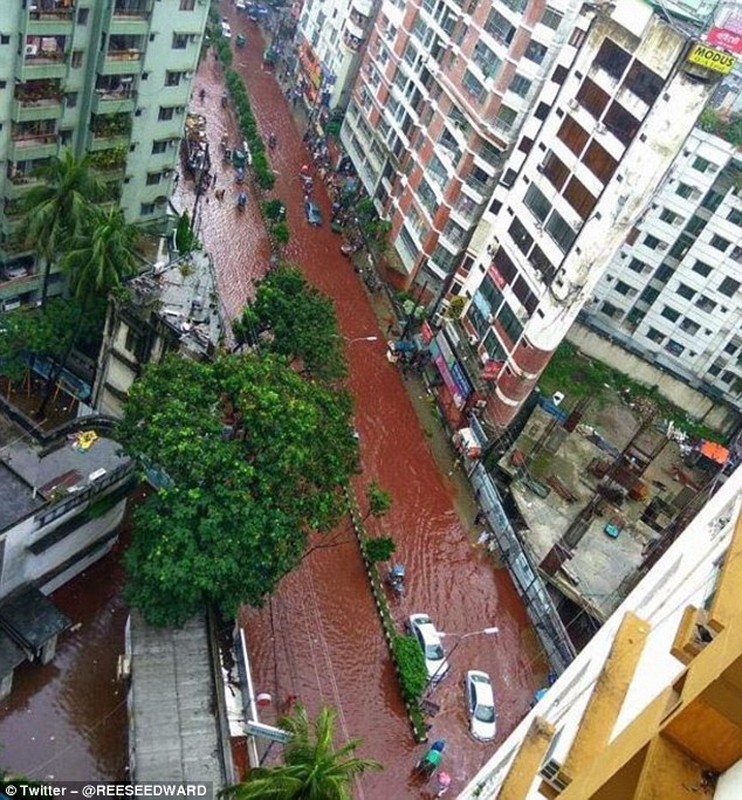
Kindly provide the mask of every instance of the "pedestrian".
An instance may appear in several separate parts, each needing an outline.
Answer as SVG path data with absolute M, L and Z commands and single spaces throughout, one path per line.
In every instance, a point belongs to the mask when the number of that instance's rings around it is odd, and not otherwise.
M 214 188 L 217 182 L 217 172 L 215 172 L 212 177 L 212 182 L 211 184 Z
M 474 525 L 480 525 L 486 523 L 486 517 L 485 513 L 480 509 L 474 519 Z
M 437 774 L 437 781 L 438 791 L 434 798 L 439 798 L 446 794 L 450 786 L 452 781 L 451 776 L 446 772 L 442 771 Z
M 201 102 L 202 103 L 203 103 L 206 95 L 206 92 L 204 88 L 201 88 L 199 92 L 199 98 Z
M 216 190 L 215 191 L 215 196 L 219 202 L 223 201 L 224 197 L 225 191 L 224 189 L 218 189 Z

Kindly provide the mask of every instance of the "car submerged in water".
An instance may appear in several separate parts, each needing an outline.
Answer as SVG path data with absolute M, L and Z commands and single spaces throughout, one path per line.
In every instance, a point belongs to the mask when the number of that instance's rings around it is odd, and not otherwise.
M 470 731 L 473 737 L 480 741 L 486 742 L 494 740 L 496 733 L 496 713 L 493 688 L 489 675 L 483 671 L 471 670 L 466 673 L 465 682 L 466 703 L 470 722 Z
M 449 665 L 445 658 L 445 653 L 441 641 L 441 637 L 428 615 L 420 613 L 411 614 L 407 621 L 407 629 L 417 640 L 423 651 L 429 681 L 436 683 L 442 679 L 448 671 Z

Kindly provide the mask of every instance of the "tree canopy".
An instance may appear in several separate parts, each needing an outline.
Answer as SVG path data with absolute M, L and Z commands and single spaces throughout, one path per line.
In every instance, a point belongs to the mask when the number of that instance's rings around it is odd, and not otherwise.
M 258 284 L 254 299 L 244 310 L 241 318 L 233 324 L 233 329 L 239 343 L 260 344 L 262 348 L 285 356 L 292 361 L 299 361 L 311 376 L 320 380 L 339 381 L 347 375 L 347 363 L 344 352 L 344 341 L 339 332 L 334 306 L 331 299 L 309 284 L 298 269 L 292 265 L 284 264 L 269 273 Z
M 284 764 L 273 767 L 251 769 L 245 782 L 225 789 L 222 795 L 239 800 L 352 800 L 352 784 L 355 778 L 370 770 L 382 770 L 382 765 L 377 761 L 359 758 L 353 755 L 361 741 L 354 738 L 336 749 L 333 742 L 336 713 L 327 707 L 323 707 L 312 725 L 303 706 L 297 705 L 293 713 L 279 720 L 279 727 L 291 732 L 291 738 L 284 748 Z
M 352 403 L 348 393 L 302 377 L 282 357 L 272 354 L 221 357 L 207 364 L 172 357 L 149 367 L 131 389 L 117 437 L 127 452 L 162 468 L 173 484 L 148 500 L 135 518 L 133 545 L 125 558 L 129 579 L 128 598 L 152 624 L 178 625 L 207 603 L 214 603 L 226 614 L 233 614 L 242 602 L 257 606 L 283 575 L 299 563 L 309 530 L 327 531 L 337 523 L 345 509 L 341 488 L 358 468 L 358 450 L 350 422 Z

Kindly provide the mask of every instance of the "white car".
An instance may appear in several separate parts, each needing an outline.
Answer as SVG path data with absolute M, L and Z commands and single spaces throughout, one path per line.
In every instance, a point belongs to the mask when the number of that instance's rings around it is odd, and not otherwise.
M 222 33 L 223 37 L 227 39 L 231 39 L 231 28 L 228 22 L 222 21 L 221 25 Z
M 466 673 L 465 686 L 467 709 L 470 720 L 470 730 L 473 737 L 481 741 L 492 741 L 496 734 L 496 713 L 493 690 L 489 675 L 483 671 L 471 670 Z
M 441 642 L 440 636 L 428 615 L 421 613 L 415 613 L 408 618 L 407 627 L 410 632 L 417 640 L 423 651 L 429 681 L 436 682 L 443 678 L 449 668 Z
M 235 7 L 238 11 L 242 10 L 242 11 L 246 10 L 247 6 L 246 4 L 246 0 L 235 0 Z

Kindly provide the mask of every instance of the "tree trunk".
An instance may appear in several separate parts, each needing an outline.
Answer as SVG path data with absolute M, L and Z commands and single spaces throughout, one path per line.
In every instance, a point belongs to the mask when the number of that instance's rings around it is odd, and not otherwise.
M 49 285 L 50 273 L 51 259 L 47 257 L 44 257 L 42 274 L 41 297 L 40 303 L 42 310 L 46 305 Z

